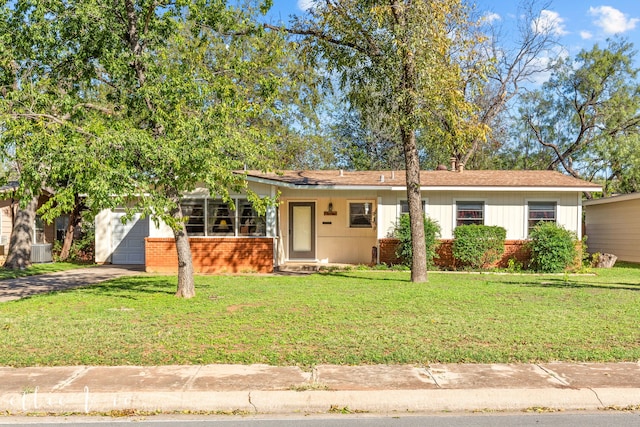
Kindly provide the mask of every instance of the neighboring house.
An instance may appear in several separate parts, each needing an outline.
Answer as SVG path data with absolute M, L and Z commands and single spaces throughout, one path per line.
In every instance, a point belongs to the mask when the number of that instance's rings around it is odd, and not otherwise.
M 609 253 L 615 255 L 620 261 L 640 262 L 640 193 L 629 194 L 585 201 L 585 228 L 588 238 L 586 244 L 590 253 Z
M 35 251 L 32 250 L 32 262 L 51 262 L 51 246 L 55 241 L 64 239 L 64 233 L 68 220 L 68 216 L 62 216 L 56 219 L 53 223 L 49 224 L 45 223 L 38 214 L 36 217 L 33 226 L 33 244 L 37 246 Z M 14 197 L 14 192 L 17 190 L 18 182 L 10 182 L 0 188 L 0 255 L 6 256 L 12 231 L 14 214 L 18 207 L 19 200 Z M 38 208 L 48 200 L 50 194 L 46 193 L 40 196 L 38 204 Z
M 188 194 L 184 207 L 196 271 L 205 272 L 269 271 L 288 263 L 335 263 L 364 264 L 395 261 L 393 240 L 389 238 L 400 215 L 407 211 L 405 171 L 323 171 L 286 171 L 278 173 L 245 172 L 249 187 L 259 195 L 277 198 L 277 206 L 269 208 L 265 217 L 259 217 L 243 195 L 234 196 L 235 210 L 203 189 Z M 425 213 L 440 224 L 444 241 L 450 243 L 454 228 L 461 224 L 501 225 L 507 232 L 507 253 L 516 253 L 528 237 L 531 227 L 540 221 L 553 221 L 581 236 L 582 214 L 582 195 L 583 191 L 600 192 L 601 186 L 551 171 L 439 171 L 421 171 L 421 191 Z M 171 230 L 166 226 L 138 217 L 124 225 L 121 220 L 125 212 L 103 211 L 96 217 L 96 262 L 145 264 L 148 271 L 177 271 L 177 258 Z

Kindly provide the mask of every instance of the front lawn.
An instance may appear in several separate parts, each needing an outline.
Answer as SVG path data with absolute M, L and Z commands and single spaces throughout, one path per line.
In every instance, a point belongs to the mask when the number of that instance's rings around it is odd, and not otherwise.
M 87 364 L 91 365 L 249 363 L 309 366 L 322 363 L 341 364 L 460 362 L 633 361 L 640 360 L 640 266 L 630 265 L 597 271 L 597 276 L 467 274 L 431 273 L 427 284 L 412 284 L 408 272 L 339 272 L 301 276 L 197 276 L 197 298 L 190 300 L 175 299 L 175 277 L 127 277 L 82 289 L 77 289 L 0 304 L 0 365 L 10 366 Z

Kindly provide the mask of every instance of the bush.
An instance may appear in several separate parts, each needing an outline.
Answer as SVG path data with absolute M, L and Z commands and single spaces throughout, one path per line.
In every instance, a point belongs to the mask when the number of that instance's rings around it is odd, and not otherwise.
M 399 239 L 399 244 L 396 251 L 396 255 L 400 258 L 402 264 L 411 267 L 412 265 L 412 243 L 409 214 L 403 214 L 395 225 L 394 236 Z M 435 221 L 426 217 L 424 221 L 426 253 L 427 268 L 433 267 L 433 259 L 437 257 L 437 248 L 439 244 L 440 230 L 439 224 Z
M 506 231 L 504 227 L 494 226 L 474 225 L 462 225 L 455 228 L 452 249 L 453 256 L 457 264 L 477 269 L 487 266 L 500 259 L 504 251 L 504 243 L 506 236 Z
M 93 221 L 83 221 L 82 224 L 81 235 L 79 239 L 74 239 L 70 249 L 69 258 L 65 261 L 86 263 L 95 261 L 95 229 Z M 63 241 L 55 241 L 52 249 L 54 261 L 59 262 Z
M 530 234 L 531 239 L 529 246 L 531 253 L 531 265 L 537 271 L 549 273 L 562 272 L 573 265 L 578 254 L 576 249 L 577 241 L 577 236 L 573 233 L 554 223 L 550 222 L 541 222 L 533 228 Z

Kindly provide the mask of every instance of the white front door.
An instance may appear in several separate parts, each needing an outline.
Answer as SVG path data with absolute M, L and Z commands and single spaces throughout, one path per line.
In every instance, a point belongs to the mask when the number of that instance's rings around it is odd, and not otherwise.
M 316 258 L 315 247 L 315 203 L 311 202 L 291 202 L 289 205 L 289 259 L 293 260 L 298 259 L 312 260 Z

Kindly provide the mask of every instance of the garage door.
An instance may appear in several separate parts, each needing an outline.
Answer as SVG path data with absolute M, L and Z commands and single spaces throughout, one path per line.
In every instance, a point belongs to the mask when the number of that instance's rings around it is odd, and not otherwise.
M 111 222 L 112 230 L 112 246 L 113 250 L 112 257 L 112 264 L 145 264 L 144 239 L 148 236 L 149 228 L 149 222 L 148 218 L 141 219 L 139 214 L 123 225 L 122 220 L 125 214 L 120 212 L 113 212 Z

